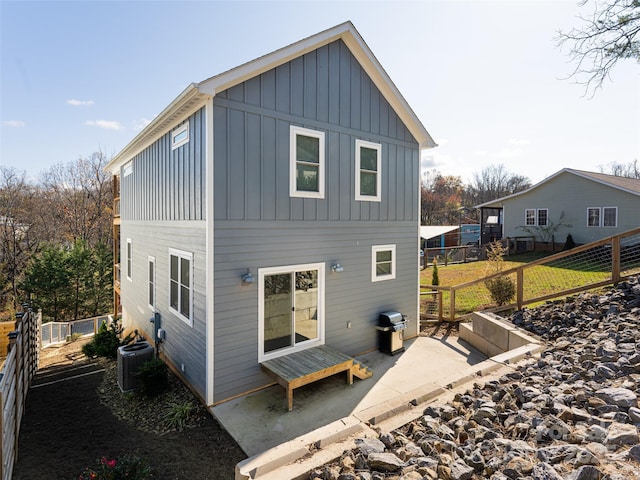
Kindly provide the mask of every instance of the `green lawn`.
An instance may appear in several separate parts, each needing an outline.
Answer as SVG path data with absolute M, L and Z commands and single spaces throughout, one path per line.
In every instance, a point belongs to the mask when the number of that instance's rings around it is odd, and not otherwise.
M 548 265 L 538 265 L 524 270 L 523 295 L 525 301 L 604 280 L 610 277 L 610 270 L 584 268 L 584 264 L 579 265 L 569 259 L 560 264 Z M 480 261 L 463 264 L 438 265 L 439 286 L 455 286 L 465 284 L 482 278 L 494 272 L 489 261 Z M 494 305 L 486 286 L 481 282 L 462 289 L 456 289 L 456 301 L 455 308 L 457 316 Z M 528 253 L 509 256 L 505 258 L 502 270 L 506 270 L 524 265 L 549 255 L 544 253 Z M 429 266 L 420 273 L 421 285 L 428 288 L 431 284 L 433 268 Z M 443 291 L 443 302 L 445 313 L 449 311 L 449 291 Z M 516 282 L 515 274 L 510 277 Z

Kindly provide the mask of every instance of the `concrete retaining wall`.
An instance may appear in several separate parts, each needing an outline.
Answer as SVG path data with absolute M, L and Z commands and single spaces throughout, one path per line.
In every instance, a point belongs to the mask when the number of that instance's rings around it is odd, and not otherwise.
M 492 314 L 477 312 L 472 315 L 470 324 L 459 324 L 459 337 L 487 356 L 492 357 L 529 344 L 540 344 L 541 342 L 536 338 L 532 336 Z

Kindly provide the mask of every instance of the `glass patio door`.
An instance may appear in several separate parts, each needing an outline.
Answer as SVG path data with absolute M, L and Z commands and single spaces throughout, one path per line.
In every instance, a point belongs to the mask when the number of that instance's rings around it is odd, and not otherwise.
M 276 356 L 321 342 L 322 332 L 322 301 L 324 264 L 320 264 L 322 268 L 311 268 L 307 265 L 296 268 L 279 267 L 274 269 L 264 269 L 260 271 L 261 303 L 261 347 L 260 356 Z

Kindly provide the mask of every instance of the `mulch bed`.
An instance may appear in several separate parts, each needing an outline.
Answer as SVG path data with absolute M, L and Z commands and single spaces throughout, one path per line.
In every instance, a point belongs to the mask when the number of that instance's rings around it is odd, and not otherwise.
M 116 417 L 110 408 L 101 402 L 100 391 L 104 392 L 103 380 L 105 371 L 94 373 L 36 388 L 30 390 L 21 427 L 18 450 L 18 459 L 14 469 L 13 480 L 52 479 L 75 480 L 85 468 L 95 466 L 98 459 L 105 457 L 111 459 L 127 454 L 138 454 L 153 468 L 153 479 L 170 480 L 195 479 L 201 480 L 234 478 L 235 465 L 246 456 L 226 431 L 209 415 L 202 416 L 195 427 L 161 434 L 145 431 L 136 427 L 136 422 Z M 68 361 L 69 355 L 60 353 L 61 363 L 81 364 L 87 358 Z M 107 368 L 107 375 L 114 365 L 98 365 Z

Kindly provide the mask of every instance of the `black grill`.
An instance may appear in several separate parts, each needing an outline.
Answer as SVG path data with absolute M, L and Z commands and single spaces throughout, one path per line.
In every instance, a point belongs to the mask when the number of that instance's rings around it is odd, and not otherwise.
M 380 350 L 391 355 L 404 351 L 403 340 L 403 332 L 406 328 L 406 317 L 399 312 L 388 311 L 380 314 L 378 327 L 376 327 L 379 332 L 379 340 Z

